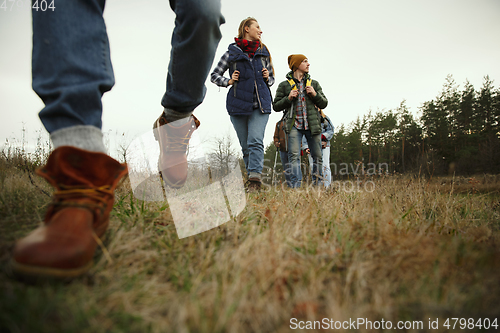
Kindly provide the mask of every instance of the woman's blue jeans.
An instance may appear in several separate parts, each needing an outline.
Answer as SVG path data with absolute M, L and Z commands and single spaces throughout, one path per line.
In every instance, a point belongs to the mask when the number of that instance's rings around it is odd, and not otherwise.
M 111 89 L 115 82 L 110 57 L 109 44 L 103 14 L 106 0 L 65 0 L 57 2 L 55 11 L 32 11 L 33 20 L 32 87 L 46 105 L 38 115 L 49 133 L 67 127 L 82 125 L 90 125 L 102 128 L 102 95 Z M 220 26 L 224 21 L 221 11 L 221 0 L 170 0 L 170 4 L 176 15 L 175 26 L 172 36 L 170 60 L 166 82 L 166 90 L 161 103 L 164 107 L 181 112 L 191 112 L 203 101 L 206 91 L 205 82 L 213 62 L 216 50 L 221 37 Z M 141 5 L 139 0 L 136 5 Z
M 291 187 L 296 188 L 300 187 L 302 178 L 300 154 L 301 149 L 302 137 L 305 136 L 313 159 L 313 170 L 312 177 L 314 184 L 320 185 L 322 178 L 322 162 L 321 139 L 321 134 L 315 135 L 311 134 L 310 130 L 299 130 L 293 126 L 289 134 L 289 142 L 288 146 L 289 162 L 291 166 Z
M 251 115 L 234 115 L 230 116 L 230 119 L 236 132 L 242 150 L 244 162 L 247 172 L 249 178 L 257 178 L 261 179 L 264 161 L 264 142 L 263 144 L 265 129 L 269 118 L 269 114 L 260 112 L 260 109 L 255 109 Z

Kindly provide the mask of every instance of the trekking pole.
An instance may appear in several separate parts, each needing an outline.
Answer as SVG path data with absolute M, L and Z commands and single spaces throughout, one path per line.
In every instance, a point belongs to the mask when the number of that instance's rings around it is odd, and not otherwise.
M 275 176 L 276 178 L 276 167 L 277 161 L 278 149 L 276 146 L 276 151 L 274 165 L 273 169 L 272 184 L 275 185 L 276 183 Z

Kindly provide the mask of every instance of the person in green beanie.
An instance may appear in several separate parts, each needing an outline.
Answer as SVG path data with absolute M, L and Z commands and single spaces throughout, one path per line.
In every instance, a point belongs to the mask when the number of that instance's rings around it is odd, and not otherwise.
M 291 70 L 286 76 L 286 80 L 280 83 L 277 89 L 273 104 L 273 109 L 278 112 L 285 111 L 286 123 L 285 131 L 288 135 L 288 156 L 291 167 L 291 188 L 297 188 L 301 186 L 302 175 L 300 165 L 300 154 L 302 137 L 306 137 L 313 160 L 313 182 L 317 185 L 322 182 L 321 119 L 319 109 L 323 109 L 327 107 L 328 101 L 318 81 L 312 79 L 309 73 L 309 69 L 310 65 L 306 56 L 302 54 L 293 54 L 288 57 L 288 65 Z

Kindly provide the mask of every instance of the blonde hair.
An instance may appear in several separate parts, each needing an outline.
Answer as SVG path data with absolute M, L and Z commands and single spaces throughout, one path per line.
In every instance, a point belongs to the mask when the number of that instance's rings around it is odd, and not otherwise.
M 242 39 L 243 38 L 244 38 L 245 33 L 245 29 L 246 27 L 250 27 L 253 22 L 257 22 L 258 21 L 254 18 L 252 17 L 248 17 L 242 21 L 241 22 L 238 29 L 238 38 Z
M 237 37 L 240 39 L 243 39 L 245 35 L 245 28 L 251 26 L 253 22 L 258 22 L 255 18 L 251 17 L 247 17 L 246 19 L 242 20 L 240 24 L 238 29 L 238 33 Z M 273 63 L 272 62 L 272 58 L 270 54 L 269 59 L 273 72 L 274 76 L 275 76 Z M 260 42 L 261 46 L 259 47 L 264 48 L 270 53 L 269 49 L 267 47 L 264 43 Z

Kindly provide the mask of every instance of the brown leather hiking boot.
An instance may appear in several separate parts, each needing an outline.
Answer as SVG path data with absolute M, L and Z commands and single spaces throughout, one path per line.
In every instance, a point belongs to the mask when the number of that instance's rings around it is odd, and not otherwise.
M 83 274 L 93 265 L 92 259 L 97 246 L 98 237 L 102 237 L 108 227 L 109 219 L 109 214 L 113 206 L 114 198 L 114 191 L 119 181 L 127 172 L 127 167 L 105 154 L 82 150 L 74 147 L 66 146 L 55 149 L 50 155 L 46 166 L 37 170 L 37 174 L 46 179 L 55 189 L 53 200 L 48 209 L 43 224 L 25 237 L 16 242 L 11 263 L 14 274 L 27 277 L 72 278 Z
M 159 171 L 166 184 L 173 188 L 181 188 L 187 180 L 187 170 L 188 166 L 187 159 L 187 150 L 192 133 L 200 126 L 200 122 L 193 114 L 187 123 L 178 127 L 173 126 L 166 120 L 164 112 L 155 122 L 153 128 L 154 135 L 160 146 L 160 155 L 158 165 Z

